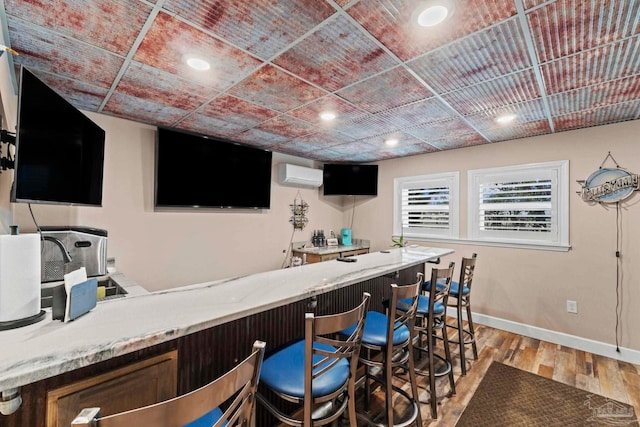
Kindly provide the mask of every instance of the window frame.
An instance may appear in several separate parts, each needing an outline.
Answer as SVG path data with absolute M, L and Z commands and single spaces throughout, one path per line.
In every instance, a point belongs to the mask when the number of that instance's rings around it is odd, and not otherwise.
M 467 171 L 468 182 L 467 193 L 467 229 L 468 239 L 479 242 L 489 242 L 517 246 L 521 245 L 554 248 L 569 248 L 569 160 L 556 161 L 492 168 L 471 170 Z M 551 212 L 552 230 L 549 235 L 524 231 L 510 231 L 506 232 L 480 229 L 480 185 L 489 182 L 499 183 L 516 182 L 527 179 L 551 179 Z
M 393 231 L 394 236 L 398 236 L 403 235 L 405 239 L 420 239 L 455 240 L 459 239 L 460 207 L 460 187 L 459 183 L 460 179 L 460 171 L 429 174 L 415 176 L 399 177 L 394 179 Z M 413 184 L 422 186 L 423 185 L 433 188 L 443 186 L 443 183 L 449 187 L 449 193 L 450 197 L 449 206 L 449 226 L 446 230 L 440 231 L 429 229 L 419 232 L 415 230 L 405 230 L 402 225 L 402 189 L 409 185 Z

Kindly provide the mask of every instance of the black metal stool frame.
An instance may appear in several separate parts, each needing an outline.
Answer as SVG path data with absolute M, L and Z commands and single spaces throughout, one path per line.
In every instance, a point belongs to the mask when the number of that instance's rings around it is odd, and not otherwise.
M 426 317 L 419 310 L 417 314 L 415 329 L 418 333 L 418 340 L 414 347 L 421 353 L 426 353 L 428 360 L 428 372 L 417 370 L 417 374 L 429 376 L 429 388 L 430 400 L 422 403 L 430 403 L 432 419 L 437 419 L 437 397 L 435 379 L 448 374 L 452 396 L 456 393 L 452 365 L 452 361 L 446 325 L 446 310 L 452 278 L 455 266 L 455 262 L 450 262 L 449 267 L 440 269 L 432 269 L 431 280 L 428 293 L 429 307 Z M 435 338 L 441 339 L 444 344 L 445 358 L 435 353 Z M 444 364 L 444 369 L 435 373 L 435 359 L 439 359 Z M 443 313 L 435 313 L 434 307 L 437 302 L 443 305 Z M 441 331 L 442 337 L 437 337 L 437 331 Z
M 452 302 L 450 300 L 447 305 L 456 309 L 457 317 L 456 325 L 447 324 L 447 327 L 456 329 L 458 332 L 458 339 L 449 341 L 458 344 L 459 348 L 461 367 L 461 375 L 465 376 L 467 371 L 466 364 L 466 346 L 471 344 L 473 353 L 474 360 L 478 359 L 477 347 L 475 337 L 475 332 L 472 317 L 470 301 L 471 287 L 477 258 L 477 254 L 473 253 L 471 258 L 462 258 L 462 261 L 458 286 L 457 293 L 450 292 L 448 295 L 456 300 Z M 466 310 L 468 329 L 464 329 L 462 313 Z M 464 288 L 468 288 L 468 293 L 464 296 Z
M 370 425 L 403 427 L 415 423 L 417 427 L 422 427 L 422 421 L 414 362 L 413 343 L 415 339 L 415 319 L 419 295 L 422 288 L 423 274 L 418 272 L 416 284 L 399 286 L 395 284 L 391 284 L 391 298 L 390 303 L 387 307 L 387 316 L 389 320 L 387 324 L 386 345 L 383 347 L 362 342 L 362 347 L 366 356 L 360 356 L 360 363 L 365 366 L 365 375 L 358 380 L 364 382 L 364 391 L 365 409 L 369 410 L 369 399 L 371 390 L 369 380 L 375 381 L 383 386 L 385 390 L 385 418 L 387 424 L 378 423 L 359 411 L 358 418 L 362 419 Z M 412 405 L 412 413 L 407 419 L 398 424 L 394 424 L 393 403 L 393 391 L 403 396 Z M 399 369 L 408 372 L 412 395 L 392 384 L 393 372 Z M 407 326 L 409 333 L 408 339 L 393 346 L 394 333 L 402 326 Z M 376 375 L 371 372 L 376 368 L 381 368 L 381 375 Z M 371 357 L 372 352 L 381 356 L 380 360 Z

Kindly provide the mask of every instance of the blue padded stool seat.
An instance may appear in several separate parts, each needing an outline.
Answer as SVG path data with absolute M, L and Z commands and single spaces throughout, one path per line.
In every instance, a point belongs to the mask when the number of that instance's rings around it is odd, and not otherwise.
M 417 314 L 425 316 L 429 314 L 429 297 L 422 295 L 418 296 L 418 301 Z M 434 314 L 439 315 L 445 312 L 445 305 L 437 300 L 434 304 Z M 401 300 L 399 301 L 408 304 L 412 303 L 411 302 L 410 298 L 405 300 Z M 404 306 L 398 306 L 397 309 L 402 310 Z
M 370 311 L 367 315 L 363 332 L 362 343 L 386 347 L 387 339 L 387 333 L 388 317 L 380 312 Z M 393 345 L 398 345 L 409 340 L 409 329 L 404 325 L 394 331 L 393 340 Z M 353 333 L 353 326 L 342 331 L 346 335 Z
M 291 396 L 302 399 L 304 395 L 305 351 L 305 341 L 301 340 L 278 351 L 264 360 L 261 368 L 260 381 L 273 390 Z M 342 358 L 338 363 L 323 374 L 313 380 L 313 397 L 328 395 L 337 390 L 347 382 L 350 372 L 349 360 Z M 314 348 L 330 352 L 336 352 L 335 348 L 329 345 L 320 343 L 314 343 Z M 319 355 L 313 355 L 313 363 L 318 363 L 323 357 Z M 322 365 L 316 369 L 323 369 Z
M 450 285 L 449 295 L 456 296 L 458 295 L 459 286 L 459 282 L 454 282 L 452 281 Z M 429 291 L 431 286 L 430 281 L 426 281 L 423 285 L 423 290 L 428 292 Z M 470 290 L 467 286 L 463 286 L 462 294 L 463 296 L 467 296 L 470 292 Z M 445 287 L 439 283 L 436 285 L 438 289 L 441 289 Z
M 212 410 L 201 417 L 185 425 L 184 427 L 210 427 L 222 417 L 223 412 L 217 407 Z M 222 426 L 226 426 L 228 422 L 224 421 Z

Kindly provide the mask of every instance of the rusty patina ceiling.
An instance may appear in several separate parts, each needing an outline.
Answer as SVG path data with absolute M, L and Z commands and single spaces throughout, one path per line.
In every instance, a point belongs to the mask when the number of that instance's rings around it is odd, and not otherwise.
M 155 125 L 170 126 L 320 161 L 368 162 L 631 120 L 640 119 L 640 0 L 457 0 L 454 15 L 440 27 L 424 28 L 415 24 L 415 15 L 423 0 L 290 0 L 286 1 L 188 0 L 4 0 L 3 21 L 10 46 L 21 54 L 13 59 L 16 71 L 22 63 L 80 109 L 112 115 Z M 184 63 L 189 55 L 208 60 L 212 68 L 196 72 Z M 499 125 L 494 119 L 505 112 L 518 115 L 509 126 Z M 331 122 L 321 121 L 318 114 L 329 109 L 338 116 Z M 384 140 L 392 137 L 400 141 L 395 147 L 385 146 Z

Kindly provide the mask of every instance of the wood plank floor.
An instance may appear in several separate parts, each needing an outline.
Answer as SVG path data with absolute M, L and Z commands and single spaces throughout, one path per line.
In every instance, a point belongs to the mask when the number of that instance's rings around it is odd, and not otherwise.
M 467 375 L 462 378 L 460 370 L 459 351 L 453 343 L 451 347 L 454 358 L 454 374 L 457 393 L 453 396 L 446 396 L 449 386 L 445 377 L 438 379 L 438 420 L 431 419 L 429 405 L 422 404 L 421 409 L 424 426 L 435 427 L 450 427 L 455 425 L 491 363 L 497 361 L 515 367 L 616 400 L 633 405 L 637 415 L 640 415 L 640 366 L 542 341 L 487 327 L 476 324 L 476 335 L 479 357 L 473 361 L 470 346 L 465 354 L 472 359 L 467 361 Z M 371 413 L 383 412 L 381 393 L 377 393 L 372 402 Z M 418 376 L 419 385 L 428 389 L 428 377 Z M 397 398 L 394 407 L 399 414 L 403 412 L 403 403 Z M 430 395 L 422 389 L 421 394 L 422 399 L 427 400 Z M 405 390 L 407 387 L 398 382 Z M 362 405 L 359 399 L 358 406 Z

